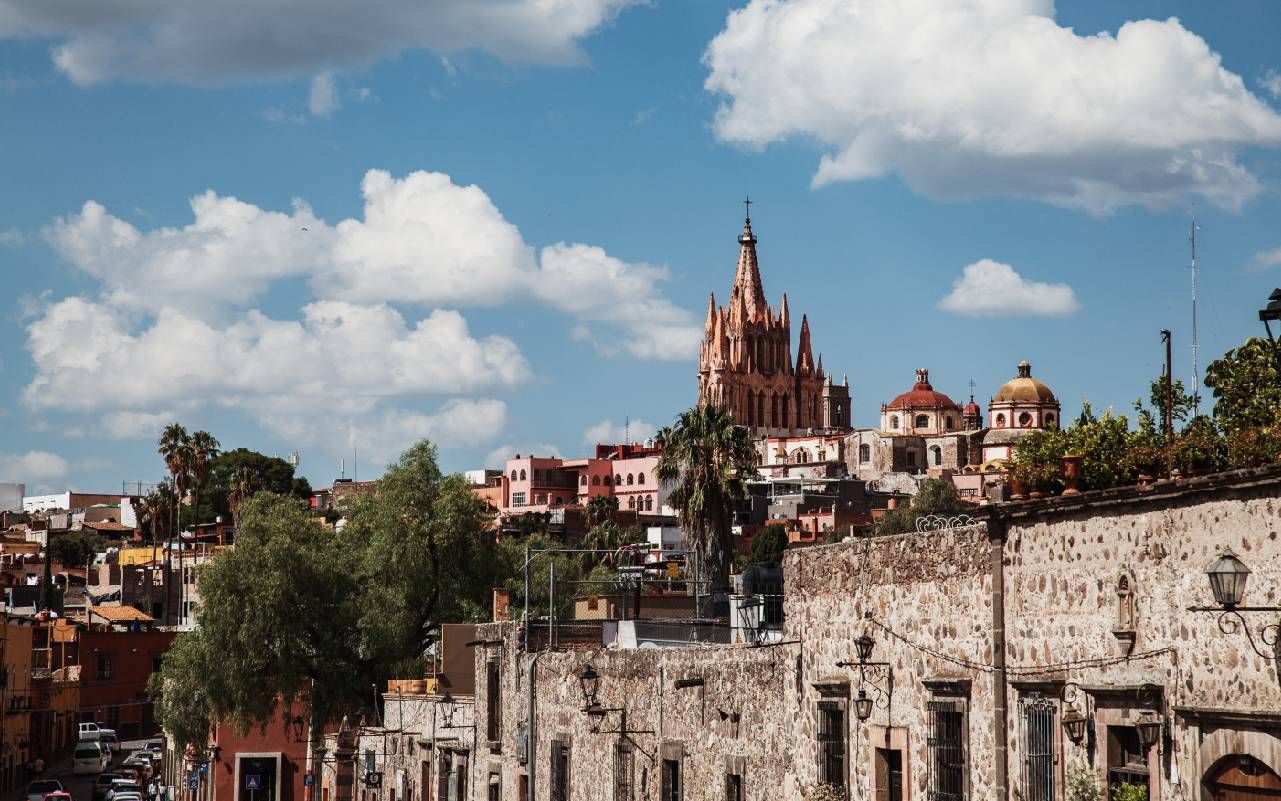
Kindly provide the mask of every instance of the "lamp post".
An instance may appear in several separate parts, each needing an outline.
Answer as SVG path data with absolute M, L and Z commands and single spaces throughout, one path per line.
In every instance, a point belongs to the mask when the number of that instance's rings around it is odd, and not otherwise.
M 1281 623 L 1266 623 L 1259 626 L 1256 634 L 1252 634 L 1250 625 L 1243 613 L 1281 613 L 1281 606 L 1242 606 L 1246 584 L 1251 571 L 1230 548 L 1225 548 L 1207 568 L 1206 573 L 1217 606 L 1189 606 L 1188 611 L 1218 613 L 1218 626 L 1224 634 L 1234 634 L 1238 629 L 1243 632 L 1255 653 L 1271 662 L 1278 659 L 1278 638 L 1281 633 Z M 1281 289 L 1272 294 L 1281 316 Z
M 866 722 L 871 716 L 875 706 L 889 710 L 892 702 L 894 682 L 892 668 L 888 662 L 871 661 L 875 646 L 875 641 L 868 632 L 864 631 L 862 635 L 855 640 L 857 662 L 841 661 L 837 663 L 837 667 L 857 668 L 859 672 L 859 688 L 854 700 L 855 715 L 860 722 Z M 884 689 L 875 681 L 882 676 L 885 681 Z M 876 693 L 875 697 L 870 696 L 867 692 L 869 685 Z
M 618 734 L 632 743 L 634 747 L 638 747 L 629 735 L 636 734 L 649 734 L 653 732 L 628 729 L 627 710 L 623 707 L 603 707 L 598 700 L 600 677 L 591 664 L 587 662 L 577 675 L 584 701 L 583 711 L 588 717 L 590 731 L 594 734 Z M 604 723 L 610 713 L 619 713 L 619 727 L 615 730 L 604 730 Z
M 1267 305 L 1258 312 L 1259 320 L 1264 323 L 1277 371 L 1277 381 L 1281 384 L 1281 344 L 1271 330 L 1270 322 L 1275 321 L 1279 323 L 1279 334 L 1281 334 L 1281 288 L 1273 290 L 1269 297 Z

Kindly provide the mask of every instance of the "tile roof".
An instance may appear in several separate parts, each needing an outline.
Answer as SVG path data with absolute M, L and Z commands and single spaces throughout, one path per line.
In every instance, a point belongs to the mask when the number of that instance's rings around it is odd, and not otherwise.
M 91 610 L 91 616 L 97 616 L 110 623 L 135 622 L 154 622 L 154 618 L 131 606 L 93 606 Z

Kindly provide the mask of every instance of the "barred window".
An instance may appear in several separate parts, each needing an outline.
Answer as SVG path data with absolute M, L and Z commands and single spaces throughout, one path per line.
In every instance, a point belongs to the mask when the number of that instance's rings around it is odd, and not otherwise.
M 1023 796 L 1026 801 L 1055 801 L 1055 780 L 1056 754 L 1055 750 L 1056 708 L 1053 700 L 1037 695 L 1028 695 L 1019 700 L 1020 714 L 1023 732 Z
M 928 724 L 927 737 L 929 780 L 929 801 L 964 801 L 966 794 L 966 758 L 964 745 L 965 713 L 962 700 L 945 699 L 927 701 Z
M 615 801 L 634 801 L 634 751 L 630 743 L 623 742 L 616 746 L 614 756 L 614 776 L 615 788 L 614 797 Z
M 819 782 L 832 786 L 843 794 L 845 790 L 846 739 L 845 710 L 838 701 L 818 701 L 818 732 Z
M 742 774 L 731 773 L 726 775 L 726 801 L 744 801 Z
M 551 790 L 550 795 L 551 801 L 569 801 L 569 746 L 562 742 L 553 742 L 551 748 L 551 769 L 549 774 Z

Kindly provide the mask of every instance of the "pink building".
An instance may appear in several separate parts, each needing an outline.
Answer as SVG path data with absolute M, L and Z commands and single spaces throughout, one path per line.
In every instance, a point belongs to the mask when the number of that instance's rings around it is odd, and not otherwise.
M 659 515 L 667 499 L 667 491 L 657 482 L 656 471 L 661 448 L 638 444 L 606 445 L 598 444 L 592 457 L 568 460 L 552 457 L 516 456 L 506 462 L 503 478 L 503 514 L 548 511 L 569 506 L 584 506 L 591 498 L 601 496 L 618 498 L 619 509 Z

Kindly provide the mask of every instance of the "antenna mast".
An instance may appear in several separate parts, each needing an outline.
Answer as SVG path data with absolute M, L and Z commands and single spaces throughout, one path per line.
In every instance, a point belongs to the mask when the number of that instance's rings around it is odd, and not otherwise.
M 1197 302 L 1197 271 L 1196 248 L 1196 234 L 1198 227 L 1193 216 L 1190 226 L 1191 264 L 1192 338 L 1191 350 L 1192 356 L 1192 392 L 1194 404 L 1194 416 L 1199 416 L 1199 389 L 1201 382 L 1199 377 L 1198 362 Z

